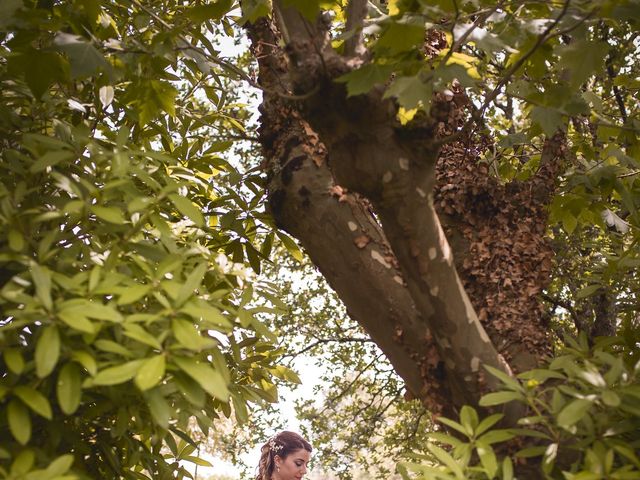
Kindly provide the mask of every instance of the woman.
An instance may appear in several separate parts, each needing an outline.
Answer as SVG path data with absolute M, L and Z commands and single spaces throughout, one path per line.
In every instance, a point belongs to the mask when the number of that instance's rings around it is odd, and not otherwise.
M 255 480 L 300 480 L 306 473 L 312 450 L 311 444 L 295 432 L 283 431 L 270 438 L 261 448 L 261 456 L 258 468 L 258 474 Z

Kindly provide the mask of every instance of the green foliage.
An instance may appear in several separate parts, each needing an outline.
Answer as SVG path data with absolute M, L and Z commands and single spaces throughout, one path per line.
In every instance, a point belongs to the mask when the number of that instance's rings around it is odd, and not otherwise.
M 0 63 L 0 140 L 3 152 L 0 162 L 0 394 L 0 478 L 19 479 L 126 478 L 130 479 L 191 477 L 177 461 L 199 462 L 187 428 L 192 417 L 206 433 L 220 415 L 245 420 L 250 404 L 277 401 L 274 376 L 282 376 L 272 336 L 256 315 L 275 312 L 267 300 L 270 286 L 255 280 L 261 262 L 269 253 L 273 232 L 257 209 L 263 198 L 262 181 L 253 171 L 242 175 L 230 160 L 231 136 L 243 134 L 244 111 L 227 89 L 233 67 L 221 61 L 210 38 L 230 29 L 228 14 L 233 2 L 202 3 L 77 0 L 51 3 L 26 0 L 1 2 Z
M 481 406 L 492 407 L 515 401 L 527 407 L 527 416 L 518 419 L 518 428 L 497 428 L 503 414 L 493 414 L 481 419 L 473 408 L 464 406 L 457 421 L 442 417 L 438 419 L 450 433 L 438 432 L 428 434 L 432 441 L 427 444 L 427 453 L 415 456 L 421 461 L 402 462 L 398 467 L 405 479 L 511 479 L 526 467 L 529 476 L 538 478 L 579 479 L 640 479 L 640 459 L 637 454 L 640 448 L 640 362 L 636 346 L 626 344 L 623 339 L 610 338 L 602 339 L 590 348 L 584 335 L 577 341 L 569 340 L 569 346 L 545 367 L 522 373 L 514 380 L 493 369 L 488 370 L 503 381 L 503 390 L 486 394 L 481 400 Z M 530 440 L 523 449 L 520 445 L 523 437 Z

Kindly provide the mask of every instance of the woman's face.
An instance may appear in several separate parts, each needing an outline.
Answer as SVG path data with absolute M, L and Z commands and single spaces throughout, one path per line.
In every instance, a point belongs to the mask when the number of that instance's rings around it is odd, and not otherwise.
M 279 456 L 275 455 L 275 463 L 277 467 L 273 473 L 273 480 L 299 480 L 306 474 L 308 465 L 310 458 L 310 452 L 304 449 L 298 449 L 289 454 L 286 458 L 283 459 Z

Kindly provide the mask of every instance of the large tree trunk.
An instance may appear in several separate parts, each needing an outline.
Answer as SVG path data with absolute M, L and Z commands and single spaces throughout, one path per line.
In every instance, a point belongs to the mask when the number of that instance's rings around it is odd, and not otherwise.
M 512 373 L 501 352 L 519 369 L 532 367 L 549 346 L 537 297 L 548 278 L 550 251 L 544 240 L 545 206 L 553 189 L 557 159 L 562 157 L 562 142 L 555 138 L 546 148 L 539 174 L 527 183 L 501 186 L 476 164 L 478 150 L 458 143 L 441 147 L 439 139 L 460 117 L 463 93 L 435 98 L 432 114 L 403 127 L 396 119 L 397 105 L 390 99 L 382 99 L 382 88 L 350 99 L 334 78 L 358 66 L 362 49 L 357 40 L 344 49 L 351 57 L 338 56 L 329 46 L 322 21 L 310 25 L 297 12 L 276 3 L 276 16 L 287 33 L 286 53 L 279 47 L 281 38 L 274 24 L 265 18 L 247 27 L 259 66 L 259 80 L 264 89 L 260 137 L 266 159 L 270 208 L 278 226 L 295 236 L 344 302 L 351 316 L 367 330 L 406 382 L 408 390 L 436 413 L 476 402 L 483 391 L 494 386 L 496 379 L 483 373 L 484 364 Z M 436 210 L 447 216 L 443 230 Z M 452 251 L 444 231 L 455 240 Z M 296 97 L 290 92 L 310 92 Z

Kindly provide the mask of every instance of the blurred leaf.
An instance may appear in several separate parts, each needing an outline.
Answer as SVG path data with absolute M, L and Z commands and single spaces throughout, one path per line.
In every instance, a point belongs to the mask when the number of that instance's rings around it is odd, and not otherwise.
M 433 444 L 427 444 L 427 447 L 429 450 L 436 458 L 450 469 L 457 479 L 462 480 L 464 479 L 464 474 L 461 468 L 453 458 L 444 450 L 437 446 Z
M 5 363 L 9 369 L 14 373 L 18 375 L 23 371 L 25 365 L 22 355 L 18 349 L 12 348 L 8 348 L 3 351 L 3 356 Z
M 53 304 L 51 296 L 51 274 L 48 269 L 37 264 L 33 263 L 31 266 L 31 275 L 35 285 L 36 293 L 46 310 L 50 310 L 53 308 Z
M 98 372 L 93 379 L 93 385 L 104 386 L 115 385 L 123 383 L 133 378 L 138 372 L 142 364 L 142 360 L 135 360 L 126 363 L 107 368 Z
M 164 429 L 168 428 L 170 418 L 172 412 L 170 406 L 157 388 L 148 391 L 146 396 L 151 414 L 154 421 L 157 425 Z
M 67 363 L 61 368 L 58 378 L 56 389 L 57 398 L 61 409 L 66 415 L 71 415 L 76 411 L 79 406 L 81 398 L 81 378 L 80 371 L 77 365 L 73 363 Z
M 48 400 L 39 392 L 33 388 L 21 385 L 14 388 L 13 393 L 22 400 L 23 403 L 25 404 L 41 416 L 50 420 L 52 419 L 52 411 Z
M 213 369 L 210 365 L 193 359 L 175 356 L 173 359 L 177 366 L 199 384 L 206 392 L 222 401 L 227 402 L 229 398 L 229 392 L 221 374 Z
M 483 466 L 488 477 L 491 479 L 495 478 L 498 470 L 498 462 L 495 454 L 491 446 L 478 441 L 476 445 L 476 450 L 480 459 L 482 466 Z
M 92 45 L 80 36 L 62 32 L 58 32 L 54 39 L 54 44 L 63 52 L 67 54 L 71 67 L 71 73 L 73 77 L 78 78 L 87 77 L 92 75 L 100 69 L 105 70 L 109 70 L 109 65 L 101 53 Z
M 192 20 L 199 23 L 211 19 L 218 20 L 228 13 L 233 3 L 233 0 L 217 0 L 217 1 L 201 5 L 197 5 L 193 6 L 187 11 L 186 16 Z
M 9 403 L 6 411 L 9 428 L 13 436 L 20 444 L 25 445 L 31 437 L 31 420 L 27 409 L 22 403 L 16 400 L 11 400 Z
M 135 377 L 134 381 L 140 390 L 145 391 L 157 385 L 162 379 L 165 373 L 165 359 L 164 355 L 157 355 L 145 360 L 142 364 Z
M 557 422 L 559 426 L 566 429 L 578 422 L 588 413 L 593 404 L 592 400 L 582 399 L 575 399 L 566 405 L 558 415 Z
M 350 72 L 336 79 L 337 82 L 346 83 L 348 96 L 355 96 L 369 92 L 374 85 L 379 84 L 383 84 L 387 82 L 394 69 L 390 66 L 371 64 L 366 64 L 358 69 Z
M 189 218 L 193 221 L 195 225 L 201 228 L 204 226 L 204 218 L 200 210 L 188 199 L 180 195 L 176 194 L 170 194 L 169 197 L 175 205 L 179 212 Z

